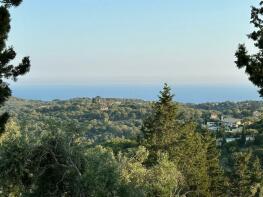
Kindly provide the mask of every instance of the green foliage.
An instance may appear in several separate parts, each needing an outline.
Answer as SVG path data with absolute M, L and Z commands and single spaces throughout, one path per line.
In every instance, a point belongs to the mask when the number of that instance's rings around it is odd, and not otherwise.
M 132 148 L 134 148 L 138 146 L 137 142 L 134 140 L 127 139 L 123 138 L 117 138 L 119 137 L 115 138 L 109 140 L 104 143 L 100 144 L 104 147 L 109 148 L 116 154 L 120 152 L 124 152 Z
M 235 196 L 256 196 L 261 193 L 262 195 L 262 182 L 263 184 L 262 168 L 260 162 L 258 158 L 253 158 L 251 152 L 237 152 L 239 153 L 234 153 L 232 160 L 233 160 L 231 175 L 231 181 L 232 195 Z
M 30 148 L 26 141 L 25 137 L 22 136 L 17 125 L 13 122 L 9 121 L 6 126 L 6 132 L 0 136 L 0 156 L 1 160 L 0 165 L 0 183 L 1 187 L 0 187 L 4 194 L 8 194 L 16 196 L 21 192 L 22 192 L 27 185 L 30 184 L 30 179 L 31 175 L 28 168 L 28 164 L 27 157 L 30 151 Z
M 176 119 L 177 114 L 176 113 L 176 108 L 177 110 L 176 104 L 174 104 L 172 100 L 173 96 L 170 92 L 170 89 L 166 83 L 161 93 L 160 91 L 159 101 L 153 105 L 152 113 L 144 122 L 142 128 L 142 138 L 140 142 L 142 145 L 146 146 L 150 153 L 149 160 L 147 161 L 148 165 L 154 165 L 157 161 L 158 154 L 163 153 L 170 149 L 174 142 L 178 134 L 178 123 Z
M 259 195 L 263 195 L 263 172 L 262 168 L 261 163 L 258 157 L 255 158 L 250 165 L 250 172 L 251 170 L 250 178 L 250 182 L 252 189 L 251 188 L 251 193 L 256 196 L 256 195 L 261 196 Z
M 1 170 L 0 177 L 1 191 L 4 196 L 102 196 L 153 196 L 158 194 L 158 196 L 170 196 L 176 193 L 183 179 L 181 174 L 177 169 L 174 163 L 168 161 L 166 155 L 159 159 L 157 165 L 148 169 L 142 164 L 148 158 L 148 153 L 143 147 L 135 148 L 135 156 L 129 157 L 122 154 L 115 156 L 112 150 L 101 147 L 103 146 L 90 147 L 84 139 L 83 136 L 75 131 L 69 130 L 62 131 L 53 129 L 51 132 L 47 130 L 37 136 L 38 137 L 26 134 L 21 134 L 15 123 L 11 122 L 7 124 L 7 130 L 1 137 L 0 155 L 1 159 L 0 170 Z M 68 124 L 66 128 L 72 128 Z
M 85 172 L 82 178 L 83 182 L 83 186 L 85 189 L 85 193 L 91 196 L 96 196 L 100 197 L 109 196 L 118 196 L 120 192 L 121 185 L 120 174 L 119 166 L 117 161 L 114 156 L 113 152 L 104 148 L 99 146 L 99 147 L 88 149 L 85 153 L 85 157 L 87 161 L 86 166 Z
M 213 158 L 210 152 L 212 147 L 211 144 L 207 145 L 207 144 L 210 139 L 204 142 L 201 135 L 196 132 L 196 126 L 191 123 L 181 123 L 177 118 L 177 107 L 172 100 L 173 96 L 170 92 L 170 88 L 165 84 L 164 88 L 159 98 L 159 101 L 154 104 L 152 114 L 145 121 L 142 128 L 143 138 L 139 140 L 141 144 L 146 146 L 147 150 L 149 150 L 149 157 L 146 163 L 148 167 L 153 167 L 157 165 L 159 156 L 166 153 L 170 161 L 175 165 L 185 178 L 184 191 L 190 191 L 189 195 L 194 196 L 198 195 L 201 196 L 210 196 L 213 192 L 217 194 L 223 190 L 220 183 L 217 188 L 215 182 L 223 178 L 222 168 L 220 169 L 217 155 L 213 155 Z M 214 158 L 217 159 L 214 163 L 209 164 Z M 219 169 L 214 169 L 215 166 Z M 211 177 L 216 175 L 216 177 Z
M 23 1 L 21 0 L 2 0 L 1 2 L 0 0 L 1 5 L 0 6 L 0 106 L 2 106 L 4 102 L 8 99 L 9 96 L 11 96 L 11 91 L 8 84 L 3 80 L 6 79 L 11 79 L 15 81 L 16 81 L 19 75 L 23 75 L 29 71 L 30 67 L 30 62 L 29 57 L 24 57 L 21 62 L 18 66 L 14 66 L 13 64 L 9 63 L 16 58 L 16 53 L 13 48 L 14 47 L 6 47 L 6 42 L 11 28 L 10 24 L 11 20 L 10 14 L 8 8 L 12 6 L 17 6 Z M 0 132 L 3 132 L 3 128 L 8 118 L 7 114 L 5 112 L 0 119 Z
M 262 110 L 263 105 L 262 101 L 249 101 L 233 102 L 228 101 L 224 102 L 220 102 L 212 103 L 214 102 L 209 103 L 193 104 L 189 104 L 189 106 L 195 109 L 202 110 L 203 113 L 201 118 L 208 119 L 211 113 L 212 112 L 216 112 L 220 114 L 225 116 L 229 116 L 242 119 L 245 118 L 253 117 L 253 112 L 257 111 L 261 112 Z
M 221 165 L 220 164 L 220 156 L 219 151 L 216 146 L 216 138 L 211 135 L 210 133 L 206 132 L 203 135 L 204 143 L 205 141 L 206 146 L 207 154 L 206 152 L 207 166 L 207 171 L 209 179 L 209 190 L 211 194 L 211 196 L 215 196 L 219 197 L 221 196 L 225 196 L 228 191 L 228 184 L 227 179 L 224 173 L 224 171 Z
M 179 195 L 181 187 L 183 186 L 184 179 L 182 175 L 178 170 L 176 165 L 168 159 L 167 155 L 161 155 L 158 159 L 157 164 L 151 167 L 147 167 L 143 164 L 147 159 L 149 154 L 145 147 L 140 146 L 132 157 L 127 157 L 119 155 L 122 159 L 121 159 L 122 181 L 126 184 L 127 188 L 133 188 L 125 191 L 129 193 L 123 193 L 123 196 L 161 196 L 165 197 Z
M 248 36 L 254 43 L 255 48 L 259 51 L 255 54 L 250 55 L 247 50 L 244 44 L 240 44 L 238 49 L 235 55 L 236 55 L 237 61 L 236 59 L 236 64 L 239 69 L 241 68 L 245 68 L 245 72 L 249 75 L 249 80 L 260 89 L 259 92 L 262 97 L 263 95 L 263 85 L 262 81 L 263 63 L 263 52 L 263 22 L 262 18 L 263 12 L 262 13 L 263 7 L 262 8 L 263 3 L 261 0 L 260 4 L 260 8 L 252 7 L 251 16 L 251 20 L 250 22 L 252 23 L 254 27 L 254 31 L 250 34 Z
M 37 196 L 60 196 L 66 194 L 72 195 L 79 194 L 79 190 L 80 174 L 82 173 L 85 160 L 79 144 L 80 139 L 78 135 L 69 132 L 63 133 L 59 131 L 41 133 L 37 136 L 22 134 L 18 131 L 13 129 L 10 130 L 7 124 L 7 130 L 1 137 L 0 158 L 1 156 L 1 170 L 0 181 L 3 187 L 3 191 L 8 193 L 13 192 L 13 188 L 20 193 L 24 195 Z
M 196 129 L 195 125 L 188 123 L 182 127 L 180 131 L 180 135 L 177 139 L 177 141 L 174 146 L 170 151 L 170 154 L 173 161 L 177 163 L 178 168 L 184 176 L 186 181 L 186 190 L 192 192 L 188 195 L 195 196 L 197 195 L 202 196 L 209 196 L 209 176 L 207 170 L 207 165 L 206 144 L 202 141 L 202 136 L 195 131 Z
M 233 157 L 233 171 L 231 183 L 232 183 L 233 189 L 232 194 L 235 196 L 249 196 L 250 194 L 250 190 L 249 171 L 248 166 L 249 160 L 251 156 L 250 153 L 236 153 Z
M 16 103 L 15 105 L 8 102 L 7 107 L 17 119 L 18 125 L 13 121 L 8 122 L 6 129 L 0 136 L 0 190 L 4 196 L 121 196 L 158 196 L 162 197 L 179 196 L 193 197 L 198 196 L 211 197 L 215 196 L 262 195 L 262 170 L 261 165 L 263 152 L 260 146 L 251 145 L 252 153 L 245 158 L 245 153 L 238 153 L 249 149 L 248 145 L 240 149 L 238 142 L 228 143 L 223 146 L 223 154 L 220 158 L 219 151 L 216 146 L 216 138 L 206 131 L 198 130 L 196 124 L 184 121 L 178 118 L 179 105 L 173 102 L 169 87 L 166 85 L 160 96 L 160 100 L 150 107 L 149 103 L 140 101 L 100 99 L 95 101 L 88 99 L 79 99 L 67 101 L 59 101 L 45 102 L 20 100 L 12 98 L 11 101 Z M 148 118 L 143 123 L 142 134 L 139 130 L 142 118 L 149 114 Z M 132 135 L 128 134 L 132 129 L 118 134 L 126 128 L 136 128 Z M 108 103 L 108 110 L 97 110 Z M 119 129 L 112 129 L 112 125 L 120 125 Z M 230 153 L 234 155 L 233 160 L 228 161 Z M 138 133 L 140 137 L 138 141 L 135 140 Z M 228 172 L 226 177 L 224 170 Z M 102 137 L 96 138 L 97 135 Z

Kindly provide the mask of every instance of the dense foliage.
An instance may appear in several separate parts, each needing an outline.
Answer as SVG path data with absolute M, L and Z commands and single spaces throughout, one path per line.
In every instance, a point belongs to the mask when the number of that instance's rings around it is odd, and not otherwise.
M 0 3 L 0 105 L 1 107 L 10 95 L 11 97 L 11 90 L 9 87 L 8 83 L 5 82 L 4 79 L 11 79 L 15 81 L 16 81 L 19 75 L 23 75 L 29 71 L 30 67 L 30 62 L 29 57 L 24 57 L 22 61 L 18 66 L 14 66 L 11 61 L 15 59 L 16 55 L 16 53 L 13 48 L 14 47 L 8 47 L 6 46 L 6 42 L 8 38 L 8 34 L 10 31 L 11 27 L 10 25 L 11 19 L 9 11 L 9 8 L 13 6 L 19 6 L 22 1 L 23 0 L 1 0 Z M 3 113 L 0 117 L 0 132 L 3 132 L 4 129 L 4 125 L 8 119 L 8 115 L 7 113 Z
M 263 74 L 262 76 L 263 68 L 263 18 L 262 20 L 263 12 L 263 1 L 260 1 L 260 5 L 257 9 L 257 7 L 252 7 L 251 16 L 251 23 L 254 27 L 254 31 L 248 35 L 249 39 L 252 40 L 257 51 L 255 54 L 249 54 L 244 44 L 240 44 L 238 49 L 236 53 L 236 64 L 238 68 L 245 68 L 245 72 L 249 75 L 249 80 L 255 85 L 260 88 L 259 92 L 262 97 L 263 95 Z
M 262 154 L 261 147 L 247 144 L 243 147 L 231 142 L 222 147 L 222 156 L 216 144 L 216 137 L 210 132 L 199 128 L 192 117 L 187 121 L 183 121 L 182 111 L 189 108 L 174 102 L 169 88 L 166 84 L 158 101 L 154 103 L 137 100 L 101 99 L 103 98 L 86 99 L 82 98 L 65 101 L 58 100 L 49 102 L 35 101 L 29 101 L 13 98 L 7 102 L 6 107 L 13 116 L 6 126 L 6 132 L 0 136 L 0 155 L 1 159 L 0 172 L 0 180 L 1 190 L 4 194 L 18 196 L 155 196 L 260 196 L 262 192 L 262 161 L 258 155 Z M 201 111 L 192 109 L 194 111 L 193 116 L 204 113 L 203 108 Z M 110 131 L 109 125 L 119 125 Z
M 263 121 L 259 114 L 262 112 L 262 102 L 220 103 L 192 104 L 184 105 L 174 102 L 170 87 L 166 83 L 157 102 L 146 102 L 141 100 L 117 99 L 103 99 L 99 97 L 88 99 L 83 98 L 64 101 L 57 100 L 49 102 L 37 101 L 29 101 L 11 98 L 1 110 L 4 114 L 0 118 L 0 196 L 42 196 L 117 197 L 149 197 L 180 197 L 223 197 L 227 196 L 240 197 L 258 197 L 263 196 L 263 173 L 262 169 L 263 157 Z M 23 1 L 19 0 L 2 0 L 0 8 L 0 86 L 0 106 L 4 103 L 11 94 L 11 90 L 3 80 L 11 78 L 16 81 L 17 76 L 24 74 L 29 70 L 30 64 L 29 58 L 25 57 L 19 65 L 15 67 L 10 62 L 16 55 L 12 47 L 6 49 L 6 42 L 10 28 L 10 17 L 8 9 L 13 6 L 17 6 Z M 261 88 L 262 93 L 261 75 L 257 73 L 261 68 L 262 52 L 254 56 L 247 55 L 245 47 L 241 45 L 236 55 L 238 67 L 246 67 L 246 71 L 250 76 L 251 81 Z M 224 126 L 214 133 L 202 126 L 212 120 L 222 123 L 224 115 L 243 119 L 242 131 L 235 140 L 228 142 Z M 259 30 L 252 33 L 250 37 L 256 42 L 255 46 L 262 50 L 262 21 L 260 16 L 263 12 L 261 8 L 252 8 L 252 22 Z M 9 112 L 13 116 L 10 120 L 5 112 Z M 254 141 L 247 141 L 247 137 L 254 139 Z

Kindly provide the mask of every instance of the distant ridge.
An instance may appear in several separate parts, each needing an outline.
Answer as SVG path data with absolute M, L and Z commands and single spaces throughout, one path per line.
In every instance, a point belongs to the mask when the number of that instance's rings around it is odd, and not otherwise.
M 149 86 L 130 85 L 116 86 L 118 85 L 111 86 L 107 85 L 103 86 L 71 86 L 17 86 L 11 87 L 13 91 L 13 95 L 20 98 L 48 101 L 54 100 L 56 99 L 65 100 L 73 98 L 81 98 L 85 97 L 92 98 L 98 96 L 105 98 L 135 99 L 140 99 L 148 101 L 153 101 L 158 99 L 157 96 L 162 86 L 153 85 Z M 216 102 L 220 102 L 229 101 L 233 102 L 249 100 L 261 100 L 257 91 L 257 89 L 253 86 L 204 86 L 198 85 L 194 86 L 188 85 L 183 86 L 172 86 L 173 93 L 175 94 L 175 100 L 182 103 L 195 103 Z

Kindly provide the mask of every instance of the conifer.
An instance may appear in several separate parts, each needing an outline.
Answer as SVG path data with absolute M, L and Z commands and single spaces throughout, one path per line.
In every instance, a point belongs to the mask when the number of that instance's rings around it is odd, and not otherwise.
M 237 51 L 236 52 L 235 57 L 236 55 L 236 62 L 235 60 L 236 66 L 240 69 L 245 67 L 245 71 L 248 75 L 250 81 L 259 88 L 259 92 L 262 97 L 263 95 L 263 74 L 262 76 L 263 70 L 263 22 L 262 18 L 263 14 L 263 1 L 260 1 L 260 5 L 257 9 L 257 7 L 252 7 L 251 15 L 251 19 L 250 23 L 254 25 L 254 31 L 248 35 L 248 37 L 254 44 L 254 45 L 258 52 L 255 54 L 249 54 L 249 53 L 246 48 L 245 44 L 240 44 Z
M 0 0 L 0 106 L 2 106 L 6 100 L 10 97 L 12 93 L 8 83 L 5 82 L 4 79 L 11 79 L 15 81 L 16 81 L 18 76 L 23 75 L 29 71 L 30 67 L 30 62 L 29 57 L 24 57 L 21 62 L 18 66 L 15 66 L 11 63 L 10 62 L 15 59 L 16 55 L 16 53 L 13 48 L 14 47 L 8 47 L 6 46 L 6 42 L 8 38 L 8 34 L 10 31 L 11 27 L 10 25 L 11 21 L 11 17 L 9 12 L 9 8 L 19 6 L 22 1 L 23 0 Z M 8 115 L 9 114 L 5 113 L 0 116 L 0 132 L 1 134 L 4 130 L 4 126 L 8 119 Z
M 173 145 L 173 141 L 174 141 L 177 134 L 177 129 L 178 125 L 176 121 L 176 115 L 177 107 L 173 100 L 173 95 L 171 94 L 171 90 L 169 86 L 165 84 L 163 89 L 164 90 L 160 92 L 159 101 L 155 103 L 154 102 L 152 115 L 147 118 L 144 122 L 142 128 L 143 138 L 141 144 L 147 147 L 150 153 L 149 159 L 148 163 L 149 165 L 156 164 L 157 160 L 157 155 L 162 152 L 168 151 L 169 147 Z

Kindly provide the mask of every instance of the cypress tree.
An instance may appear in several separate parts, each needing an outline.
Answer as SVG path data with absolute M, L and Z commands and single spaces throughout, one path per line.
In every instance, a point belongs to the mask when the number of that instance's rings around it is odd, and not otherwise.
M 240 197 L 249 196 L 251 192 L 251 180 L 250 175 L 249 164 L 251 157 L 251 153 L 249 152 L 238 152 L 233 155 L 233 162 L 231 180 L 232 196 Z
M 201 135 L 197 131 L 196 133 L 196 128 L 195 124 L 191 123 L 187 123 L 182 125 L 178 131 L 178 136 L 174 146 L 170 150 L 170 156 L 172 160 L 177 164 L 179 170 L 181 171 L 185 178 L 185 182 L 186 186 L 185 191 L 192 191 L 186 196 L 193 196 L 193 197 L 197 196 L 210 197 L 211 195 L 209 189 L 209 178 L 207 168 L 207 152 L 206 145 L 203 140 Z
M 1 107 L 10 95 L 11 97 L 11 91 L 8 84 L 3 80 L 6 79 L 10 79 L 16 81 L 19 75 L 23 75 L 29 71 L 30 67 L 30 62 L 29 57 L 24 57 L 19 65 L 15 66 L 11 63 L 10 62 L 15 59 L 16 55 L 16 53 L 13 48 L 14 47 L 8 47 L 6 46 L 6 42 L 8 38 L 8 33 L 10 32 L 11 26 L 10 27 L 11 17 L 9 12 L 9 8 L 18 6 L 21 4 L 22 0 L 0 0 L 1 5 L 0 6 L 0 105 Z M 9 117 L 7 113 L 5 113 L 0 116 L 0 132 L 1 134 L 4 130 L 4 126 Z
M 173 145 L 173 141 L 175 138 L 177 129 L 176 115 L 177 107 L 173 100 L 173 95 L 171 94 L 171 90 L 169 86 L 165 83 L 163 90 L 160 92 L 159 101 L 154 103 L 151 116 L 148 117 L 144 122 L 142 128 L 142 133 L 143 135 L 140 143 L 148 148 L 150 154 L 148 162 L 148 165 L 152 165 L 156 164 L 158 154 L 162 152 L 168 151 L 169 147 Z
M 256 157 L 252 162 L 251 160 L 251 165 L 250 169 L 251 172 L 250 183 L 252 187 L 252 195 L 256 196 L 262 196 L 263 194 L 263 173 L 260 161 L 258 157 Z
M 204 138 L 204 141 L 206 145 L 207 153 L 206 151 L 207 167 L 207 171 L 209 179 L 209 190 L 211 194 L 211 196 L 215 197 L 226 196 L 227 188 L 228 184 L 224 174 L 224 171 L 220 164 L 220 155 L 219 151 L 216 146 L 216 138 L 213 136 L 207 131 L 203 134 Z
M 182 123 L 177 120 L 177 106 L 173 101 L 173 96 L 170 87 L 165 83 L 163 90 L 160 92 L 159 101 L 153 104 L 152 113 L 144 122 L 142 128 L 142 133 L 143 135 L 139 142 L 147 148 L 149 152 L 149 156 L 145 166 L 153 166 L 157 164 L 159 153 L 167 153 L 169 160 L 175 163 L 179 170 L 183 175 L 185 179 L 185 186 L 184 191 L 188 192 L 189 190 L 188 196 L 210 196 L 209 191 L 209 179 L 207 174 L 206 153 L 206 147 L 202 140 L 201 136 L 196 132 L 196 126 L 191 123 Z

